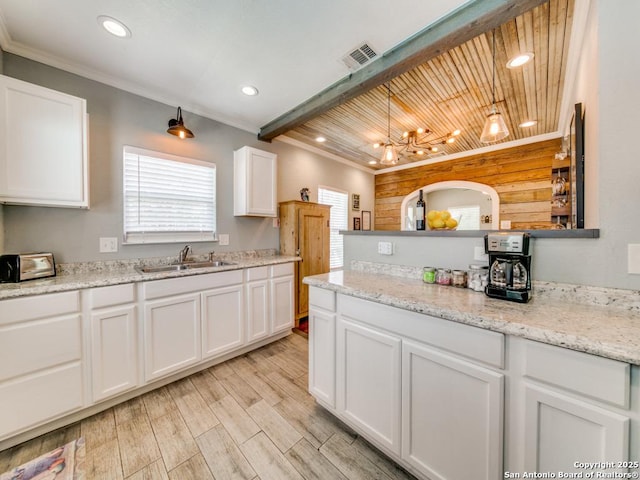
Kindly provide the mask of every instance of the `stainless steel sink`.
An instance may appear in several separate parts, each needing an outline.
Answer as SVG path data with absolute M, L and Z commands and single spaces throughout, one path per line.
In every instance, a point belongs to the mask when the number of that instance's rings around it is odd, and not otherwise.
M 201 262 L 186 262 L 177 264 L 154 266 L 135 267 L 136 270 L 142 273 L 154 273 L 185 270 L 202 268 L 213 267 L 218 267 L 232 265 L 236 264 L 232 262 L 220 261 L 205 261 Z

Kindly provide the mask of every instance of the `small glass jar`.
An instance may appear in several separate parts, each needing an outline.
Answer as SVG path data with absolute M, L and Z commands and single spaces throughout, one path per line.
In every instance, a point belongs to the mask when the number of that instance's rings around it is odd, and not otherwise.
M 423 280 L 425 283 L 434 284 L 436 280 L 436 269 L 433 267 L 423 267 Z
M 468 278 L 467 284 L 470 289 L 481 292 L 484 291 L 488 283 L 488 266 L 480 265 L 475 265 L 471 264 L 473 265 L 469 265 Z
M 435 280 L 437 284 L 442 285 L 451 285 L 452 279 L 452 273 L 450 269 L 441 268 L 437 268 L 436 276 Z
M 466 288 L 467 286 L 467 276 L 466 271 L 462 270 L 453 270 L 452 273 L 452 285 L 455 287 L 462 288 Z

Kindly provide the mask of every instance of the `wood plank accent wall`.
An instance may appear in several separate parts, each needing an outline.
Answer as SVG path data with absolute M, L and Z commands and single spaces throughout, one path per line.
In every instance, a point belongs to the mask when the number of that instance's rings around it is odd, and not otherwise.
M 512 229 L 552 229 L 551 214 L 551 189 L 552 165 L 555 155 L 561 148 L 561 139 L 555 139 L 547 141 L 531 144 L 483 154 L 478 154 L 454 160 L 376 175 L 375 183 L 375 230 L 401 230 L 401 203 L 405 196 L 420 188 L 436 182 L 458 180 L 471 181 L 485 184 L 495 188 L 500 198 L 500 220 L 510 220 Z

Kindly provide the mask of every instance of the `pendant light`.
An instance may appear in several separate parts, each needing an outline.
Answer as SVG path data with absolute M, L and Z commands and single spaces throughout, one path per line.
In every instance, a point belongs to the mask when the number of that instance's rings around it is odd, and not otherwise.
M 399 158 L 394 145 L 390 138 L 390 101 L 391 95 L 390 84 L 391 83 L 387 84 L 388 96 L 388 134 L 387 141 L 384 145 L 384 150 L 380 162 L 381 165 L 393 165 L 398 164 Z
M 491 112 L 487 117 L 480 139 L 481 143 L 492 143 L 504 139 L 510 134 L 502 115 L 496 110 L 495 93 L 495 30 L 493 30 L 493 50 L 492 54 L 493 60 L 492 98 L 492 107 Z
M 181 107 L 178 107 L 177 114 L 175 119 L 170 119 L 168 123 L 169 129 L 168 127 L 167 133 L 177 136 L 182 139 L 187 138 L 193 138 L 194 134 L 190 130 L 184 126 L 182 115 Z

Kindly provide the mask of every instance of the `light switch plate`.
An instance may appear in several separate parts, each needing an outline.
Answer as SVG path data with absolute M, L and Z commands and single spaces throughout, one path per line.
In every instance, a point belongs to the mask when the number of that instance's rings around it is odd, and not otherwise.
M 511 221 L 509 220 L 501 220 L 500 223 L 500 229 L 505 229 L 503 230 L 511 229 Z
M 224 246 L 229 245 L 229 234 L 218 234 L 218 243 L 220 246 Z
M 640 244 L 628 244 L 628 274 L 640 274 Z
M 116 237 L 100 237 L 99 242 L 99 253 L 113 253 L 118 251 L 118 241 Z

